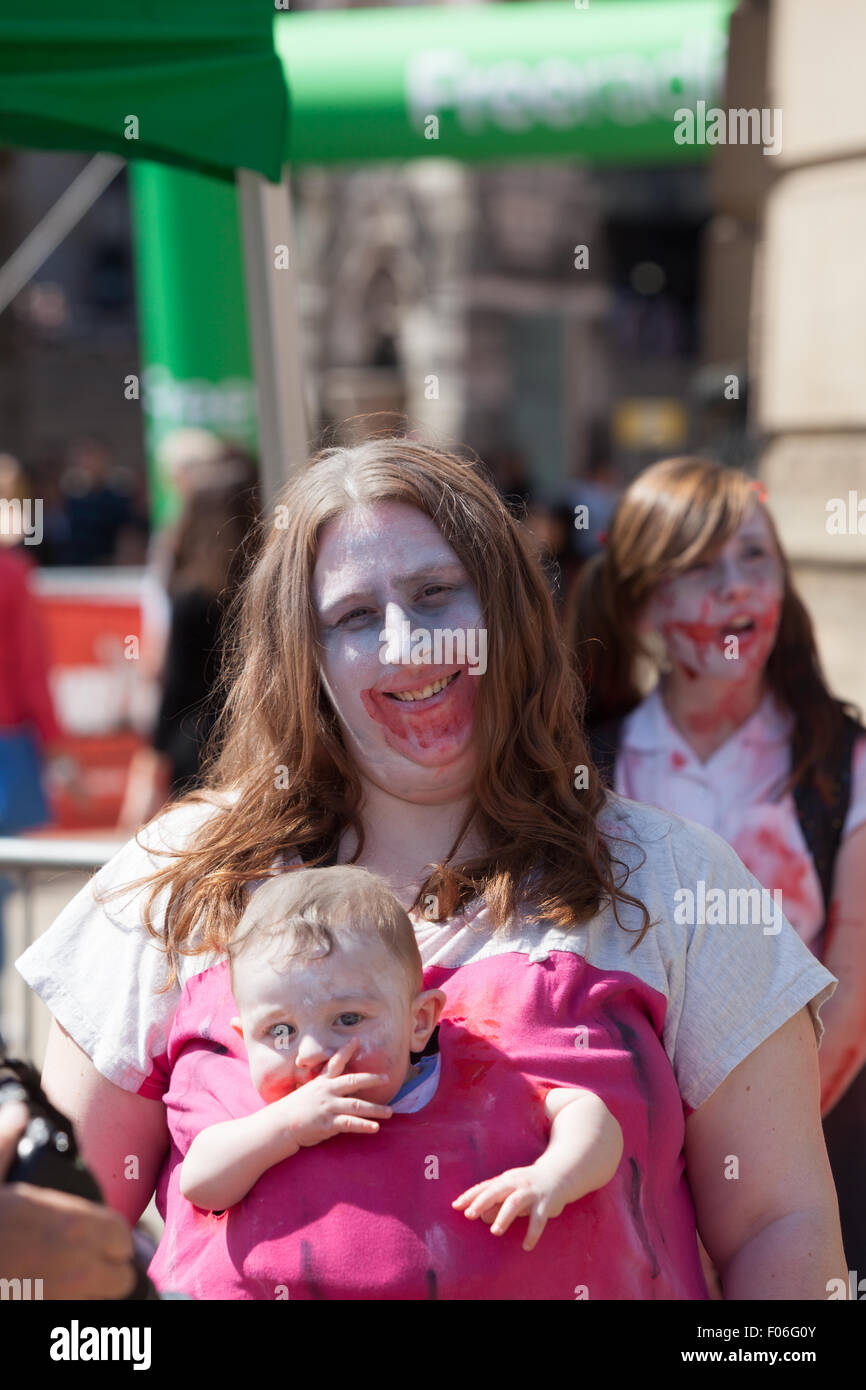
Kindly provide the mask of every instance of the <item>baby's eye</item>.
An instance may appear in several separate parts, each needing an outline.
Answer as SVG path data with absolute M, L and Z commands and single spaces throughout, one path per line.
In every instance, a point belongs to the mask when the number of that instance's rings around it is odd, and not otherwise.
M 347 1012 L 342 1014 L 338 1017 L 337 1022 L 340 1026 L 344 1026 L 348 1027 L 355 1026 L 362 1021 L 363 1016 L 359 1013 L 355 1012 Z
M 286 1043 L 294 1032 L 294 1027 L 285 1023 L 278 1023 L 268 1028 L 268 1035 L 279 1042 L 282 1038 Z

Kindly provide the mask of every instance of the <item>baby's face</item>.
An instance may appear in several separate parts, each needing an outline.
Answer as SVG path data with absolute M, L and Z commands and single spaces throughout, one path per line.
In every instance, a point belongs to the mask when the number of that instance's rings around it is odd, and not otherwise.
M 340 941 L 326 957 L 292 959 L 277 971 L 268 953 L 252 945 L 234 964 L 233 987 L 254 1085 L 267 1103 L 284 1096 L 320 1074 L 331 1057 L 354 1037 L 359 1044 L 344 1071 L 382 1074 L 386 1079 L 357 1094 L 365 1100 L 386 1104 L 398 1093 L 410 1068 L 410 1051 L 423 1048 L 426 1037 L 418 1044 L 413 992 L 405 971 L 376 937 Z

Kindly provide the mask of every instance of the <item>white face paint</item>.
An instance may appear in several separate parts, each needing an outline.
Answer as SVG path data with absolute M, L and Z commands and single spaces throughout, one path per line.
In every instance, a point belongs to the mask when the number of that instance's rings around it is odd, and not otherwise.
M 664 580 L 655 590 L 645 610 L 645 621 L 663 636 L 671 662 L 690 676 L 721 676 L 734 681 L 753 676 L 764 667 L 776 640 L 784 588 L 782 565 L 765 515 L 755 506 L 723 548 L 692 565 L 688 570 Z
M 418 800 L 444 800 L 465 793 L 471 785 L 474 760 L 472 737 L 475 700 L 482 674 L 472 672 L 473 655 L 487 649 L 478 597 L 464 568 L 431 519 L 410 505 L 388 501 L 346 512 L 323 527 L 313 579 L 313 595 L 319 622 L 322 681 L 361 774 L 391 793 Z M 419 630 L 464 633 L 466 661 L 431 662 L 419 643 L 406 644 L 406 633 Z M 444 687 L 420 700 L 405 699 L 443 681 Z
M 357 1094 L 364 1099 L 384 1104 L 394 1097 L 411 1071 L 410 1051 L 416 1050 L 415 1023 L 412 1004 L 415 997 L 403 967 L 374 935 L 366 934 L 356 938 L 342 937 L 330 954 L 316 958 L 295 957 L 284 963 L 279 959 L 278 946 L 272 945 L 270 951 L 253 943 L 237 958 L 233 970 L 233 993 L 238 1006 L 254 1086 L 269 1103 L 319 1075 L 332 1055 L 354 1038 L 360 1043 L 345 1069 L 346 1073 L 370 1072 L 385 1076 L 383 1083 Z

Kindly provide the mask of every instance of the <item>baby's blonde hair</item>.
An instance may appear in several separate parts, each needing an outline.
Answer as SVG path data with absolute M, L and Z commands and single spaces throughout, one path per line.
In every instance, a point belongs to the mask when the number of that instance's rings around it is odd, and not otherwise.
M 329 955 L 341 937 L 356 937 L 363 932 L 378 938 L 403 969 L 413 995 L 423 988 L 422 963 L 411 919 L 380 877 L 356 865 L 288 870 L 266 881 L 255 890 L 227 948 L 232 975 L 237 960 L 252 944 L 274 947 L 274 968 L 294 957 L 309 958 Z

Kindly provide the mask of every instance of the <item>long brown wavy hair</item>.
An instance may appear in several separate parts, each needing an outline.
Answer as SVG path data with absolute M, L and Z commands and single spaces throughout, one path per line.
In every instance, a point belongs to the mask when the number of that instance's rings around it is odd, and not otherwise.
M 566 634 L 579 676 L 587 691 L 586 723 L 589 729 L 628 714 L 646 694 L 639 681 L 641 661 L 653 661 L 653 654 L 636 626 L 641 611 L 658 583 L 712 554 L 732 537 L 753 505 L 760 506 L 767 521 L 783 568 L 784 588 L 777 637 L 765 668 L 766 685 L 794 717 L 791 773 L 783 792 L 812 776 L 825 798 L 830 793 L 822 767 L 847 715 L 860 719 L 857 709 L 831 695 L 822 671 L 811 619 L 794 585 L 789 562 L 781 544 L 761 485 L 743 472 L 703 458 L 688 456 L 664 460 L 643 471 L 623 494 L 610 525 L 604 549 L 587 564 L 581 574 L 570 630 Z
M 433 863 L 413 907 L 435 894 L 441 920 L 482 892 L 498 930 L 522 903 L 530 920 L 550 919 L 566 929 L 591 918 L 607 900 L 619 925 L 618 904 L 626 901 L 643 915 L 635 946 L 651 925 L 647 908 L 623 889 L 628 871 L 615 883 L 615 860 L 595 821 L 606 797 L 588 753 L 581 726 L 583 696 L 559 631 L 548 586 L 528 540 L 477 461 L 398 436 L 321 450 L 280 493 L 272 515 L 262 517 L 257 556 L 228 615 L 224 643 L 225 701 L 204 763 L 203 786 L 167 804 L 160 813 L 231 791 L 234 803 L 219 807 L 181 850 L 150 851 L 176 856 L 175 862 L 134 884 L 153 883 L 144 911 L 146 928 L 166 949 L 173 984 L 181 955 L 224 951 L 245 905 L 244 884 L 271 875 L 279 853 L 299 854 L 307 866 L 333 864 L 346 829 L 358 836 L 353 863 L 362 857 L 361 782 L 319 674 L 317 619 L 311 589 L 319 532 L 328 521 L 353 508 L 388 501 L 407 503 L 430 517 L 463 564 L 476 590 L 488 636 L 488 667 L 478 689 L 474 717 L 476 760 L 474 801 L 445 860 Z M 459 844 L 473 819 L 489 849 L 472 859 L 458 857 Z M 151 922 L 152 902 L 170 885 L 163 929 Z M 575 770 L 585 767 L 587 786 L 575 788 Z

